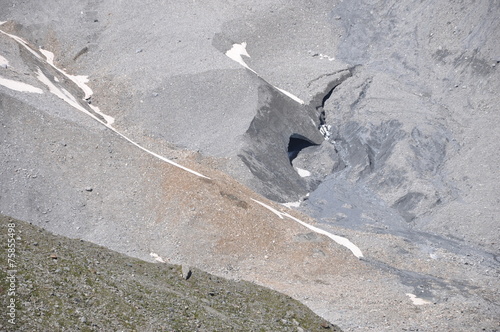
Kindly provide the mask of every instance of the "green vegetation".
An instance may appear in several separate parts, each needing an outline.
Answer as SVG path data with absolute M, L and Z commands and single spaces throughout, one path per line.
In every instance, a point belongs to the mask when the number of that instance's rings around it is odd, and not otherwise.
M 0 321 L 0 330 L 37 331 L 188 331 L 341 331 L 337 327 L 330 325 L 300 303 L 284 295 L 248 282 L 226 280 L 195 269 L 188 280 L 182 279 L 180 266 L 146 262 L 126 256 L 87 242 L 54 235 L 44 230 L 24 222 L 0 216 L 0 236 L 2 251 L 0 255 L 0 294 L 2 310 Z M 15 255 L 16 273 L 9 272 L 8 255 L 9 224 L 14 224 Z M 8 306 L 11 297 L 16 300 L 15 325 L 9 323 Z M 10 281 L 6 277 L 11 274 L 15 276 L 15 296 L 9 296 Z

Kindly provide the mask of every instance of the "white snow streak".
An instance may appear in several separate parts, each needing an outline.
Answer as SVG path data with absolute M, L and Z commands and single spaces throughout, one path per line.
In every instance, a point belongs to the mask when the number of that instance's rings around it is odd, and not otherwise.
M 289 92 L 279 88 L 275 86 L 274 87 L 281 92 L 286 95 L 300 104 L 304 104 L 304 101 L 302 100 L 298 97 Z
M 285 214 L 279 211 L 264 203 L 259 201 L 252 198 L 251 198 L 253 201 L 259 204 L 272 212 L 282 219 L 284 219 L 283 217 Z
M 244 67 L 255 73 L 257 76 L 262 77 L 258 73 L 249 67 L 243 59 L 242 56 L 250 57 L 246 49 L 247 43 L 243 42 L 240 44 L 233 44 L 231 49 L 224 54 Z M 279 88 L 273 85 L 271 85 L 279 91 L 300 104 L 304 104 L 304 101 L 299 98 L 291 93 L 285 90 Z
M 42 94 L 43 90 L 40 89 L 29 84 L 17 81 L 4 78 L 0 76 L 0 85 L 1 85 L 10 89 L 13 90 L 21 92 L 26 92 Z
M 306 223 L 286 213 L 280 212 L 266 204 L 256 200 L 252 198 L 253 201 L 257 203 L 266 208 L 277 215 L 282 219 L 285 219 L 282 217 L 287 217 L 297 222 L 315 232 L 324 235 L 328 237 L 337 243 L 345 247 L 351 251 L 357 258 L 362 258 L 363 255 L 360 249 L 348 239 L 340 236 L 335 235 L 326 231 Z
M 169 159 L 147 149 L 142 146 L 116 130 L 112 127 L 110 126 L 106 126 L 122 137 L 137 147 L 151 155 L 176 167 L 182 169 L 199 177 L 210 179 L 210 178 L 200 173 L 188 168 L 181 165 Z

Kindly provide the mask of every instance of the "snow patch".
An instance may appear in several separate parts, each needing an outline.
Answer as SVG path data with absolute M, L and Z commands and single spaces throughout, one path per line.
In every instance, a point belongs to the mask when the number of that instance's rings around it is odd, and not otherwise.
M 9 63 L 7 59 L 0 55 L 0 67 L 7 68 L 9 65 Z
M 245 42 L 240 43 L 242 44 L 233 44 L 231 49 L 226 52 L 225 55 L 253 72 L 257 73 L 247 65 L 241 56 L 245 56 L 250 58 L 250 56 L 246 50 L 247 43 Z
M 335 235 L 319 228 L 308 224 L 286 213 L 281 212 L 264 203 L 263 203 L 252 198 L 253 201 L 266 208 L 275 214 L 282 219 L 285 217 L 289 218 L 299 223 L 309 229 L 319 234 L 325 235 L 331 239 L 335 242 L 345 247 L 351 251 L 355 257 L 360 258 L 364 257 L 360 249 L 348 239 L 340 236 Z
M 282 205 L 289 208 L 296 207 L 296 208 L 300 207 L 301 201 L 296 201 L 298 202 L 294 202 L 282 203 Z
M 54 63 L 54 59 L 55 57 L 54 53 L 44 49 L 40 47 L 39 49 L 40 53 L 41 53 L 45 56 L 46 60 L 46 62 L 50 64 L 53 67 L 55 67 Z
M 153 258 L 157 261 L 161 263 L 165 263 L 165 261 L 157 254 L 152 252 L 151 251 L 150 256 Z
M 414 305 L 420 305 L 431 304 L 431 302 L 417 297 L 416 295 L 410 293 L 406 293 L 406 294 L 410 299 Z
M 307 170 L 299 168 L 295 168 L 298 174 L 302 177 L 306 177 L 311 176 L 311 172 Z
M 42 94 L 43 90 L 40 89 L 31 85 L 21 82 L 0 77 L 0 85 L 1 85 L 10 89 L 13 90 L 21 92 L 26 92 Z

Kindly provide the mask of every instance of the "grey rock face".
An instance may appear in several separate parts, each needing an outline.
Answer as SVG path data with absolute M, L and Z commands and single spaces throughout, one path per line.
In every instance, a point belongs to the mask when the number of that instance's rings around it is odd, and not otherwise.
M 344 189 L 351 188 L 348 195 L 331 188 L 336 194 L 328 194 L 322 189 L 312 194 L 302 209 L 326 220 L 335 219 L 336 211 L 328 216 L 324 208 L 341 196 L 362 206 L 374 199 L 380 200 L 387 208 L 387 213 L 396 217 L 385 217 L 386 221 L 401 218 L 399 224 L 429 230 L 443 226 L 450 209 L 473 210 L 477 208 L 463 203 L 460 199 L 471 194 L 462 180 L 473 177 L 482 182 L 469 167 L 471 157 L 476 165 L 496 164 L 497 156 L 485 156 L 483 147 L 495 134 L 483 124 L 483 117 L 495 122 L 499 113 L 490 111 L 498 101 L 498 95 L 493 93 L 492 87 L 500 87 L 492 66 L 485 64 L 494 62 L 495 56 L 500 50 L 486 35 L 499 35 L 499 28 L 493 16 L 499 12 L 498 5 L 491 1 L 482 1 L 470 15 L 463 14 L 459 5 L 454 3 L 441 14 L 442 4 L 432 6 L 427 0 L 417 7 L 397 2 L 343 1 L 332 10 L 332 25 L 341 30 L 342 38 L 336 56 L 354 67 L 353 75 L 336 88 L 324 105 L 326 123 L 332 126 L 332 141 L 345 168 L 337 169 L 328 177 L 327 182 Z M 474 227 L 466 232 L 467 217 L 461 222 L 455 221 L 462 238 L 475 231 L 490 243 L 494 242 L 488 234 Z M 343 225 L 360 226 L 360 219 L 344 218 Z M 466 138 L 479 128 L 483 128 L 474 143 Z M 490 217 L 483 217 L 477 224 L 492 226 Z M 488 200 L 490 189 L 485 190 L 478 200 Z M 366 189 L 374 198 L 363 197 Z M 470 148 L 463 148 L 466 140 Z M 477 19 L 482 23 L 472 24 Z
M 290 149 L 290 141 L 295 138 L 313 145 L 320 145 L 324 140 L 318 129 L 320 124 L 319 115 L 316 110 L 310 107 L 300 105 L 267 84 L 262 84 L 259 90 L 259 106 L 258 111 L 245 135 L 246 144 L 238 155 L 261 183 L 255 186 L 257 190 L 269 198 L 281 202 L 294 201 L 308 192 L 307 184 L 292 167 L 288 152 L 293 153 Z

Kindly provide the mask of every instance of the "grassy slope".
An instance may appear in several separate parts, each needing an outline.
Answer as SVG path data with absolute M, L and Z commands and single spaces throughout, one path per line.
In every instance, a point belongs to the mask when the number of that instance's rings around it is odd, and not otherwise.
M 79 330 L 152 331 L 312 331 L 320 330 L 340 331 L 340 329 L 327 323 L 307 308 L 289 297 L 251 283 L 230 281 L 194 269 L 190 280 L 183 280 L 179 266 L 149 263 L 120 254 L 87 242 L 54 235 L 35 226 L 0 215 L 0 236 L 2 247 L 0 258 L 0 289 L 1 307 L 0 330 L 67 331 Z M 9 323 L 7 313 L 9 283 L 6 278 L 8 267 L 7 263 L 8 223 L 15 223 L 17 277 L 16 284 L 16 326 Z

